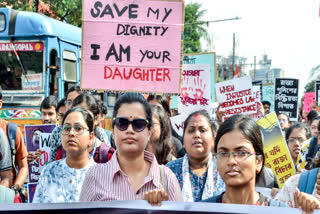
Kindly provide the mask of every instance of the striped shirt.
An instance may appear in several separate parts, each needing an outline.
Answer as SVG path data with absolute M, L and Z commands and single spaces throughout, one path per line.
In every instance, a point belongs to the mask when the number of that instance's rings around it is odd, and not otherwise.
M 134 191 L 130 183 L 129 178 L 120 168 L 117 157 L 117 153 L 114 153 L 110 161 L 105 164 L 98 164 L 90 168 L 86 175 L 82 188 L 80 196 L 80 201 L 101 201 L 124 200 L 143 200 L 145 193 L 155 189 L 163 189 L 161 182 L 160 168 L 156 159 L 152 153 L 145 151 L 144 154 L 144 159 L 151 163 L 150 169 L 147 177 L 145 177 L 143 184 L 139 188 L 137 192 Z M 182 201 L 182 195 L 180 187 L 176 177 L 168 167 L 164 167 L 167 187 L 166 191 L 168 194 L 169 201 Z

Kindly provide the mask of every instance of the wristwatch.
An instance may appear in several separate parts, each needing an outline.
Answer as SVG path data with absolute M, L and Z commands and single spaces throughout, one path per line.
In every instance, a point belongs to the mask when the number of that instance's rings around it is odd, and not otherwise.
M 13 190 L 14 190 L 15 194 L 18 194 L 18 190 L 19 191 L 16 185 L 15 185 L 10 188 Z

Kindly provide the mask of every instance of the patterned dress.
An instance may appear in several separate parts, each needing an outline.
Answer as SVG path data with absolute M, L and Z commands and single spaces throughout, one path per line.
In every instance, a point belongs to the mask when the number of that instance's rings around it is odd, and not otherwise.
M 206 172 L 201 176 L 199 176 L 192 172 L 193 171 L 189 168 L 190 179 L 193 197 L 195 202 L 196 202 L 201 200 L 202 194 L 204 189 L 207 176 L 207 172 Z M 181 190 L 183 187 L 183 176 L 182 172 L 183 158 L 178 158 L 180 159 L 174 160 L 166 164 L 167 168 L 168 166 L 176 176 L 180 185 Z M 214 195 L 216 195 L 220 194 L 224 191 L 225 191 L 224 183 L 222 179 L 219 174 L 216 163 L 214 157 L 213 161 L 213 165 L 214 169 L 213 168 L 214 191 Z
M 85 168 L 79 169 L 70 168 L 66 163 L 66 159 L 61 159 L 61 160 L 50 163 L 42 170 L 32 203 L 57 203 L 74 202 L 78 202 L 80 197 L 80 193 L 85 176 L 89 168 L 95 164 L 92 157 L 89 162 Z

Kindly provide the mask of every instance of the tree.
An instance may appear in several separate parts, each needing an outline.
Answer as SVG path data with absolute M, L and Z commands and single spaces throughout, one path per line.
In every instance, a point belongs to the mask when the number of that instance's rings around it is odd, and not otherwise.
M 50 9 L 55 15 L 59 20 L 72 24 L 76 26 L 81 26 L 82 12 L 82 0 L 41 0 L 48 5 L 50 5 Z M 43 13 L 46 15 L 51 15 L 49 14 Z
M 201 4 L 197 3 L 191 3 L 185 6 L 185 22 L 184 31 L 184 37 L 183 52 L 186 53 L 196 53 L 201 52 L 201 48 L 200 39 L 203 38 L 208 41 L 210 42 L 210 37 L 208 33 L 206 28 L 201 24 L 196 24 L 203 21 L 202 20 L 203 15 L 208 11 L 204 10 L 200 10 L 201 6 Z
M 4 0 L 6 1 L 1 1 L 0 3 L 0 7 L 5 7 L 9 6 L 16 10 L 27 11 L 32 11 L 32 1 L 28 0 Z
M 320 79 L 320 65 L 316 65 L 318 66 L 313 67 L 310 72 L 310 80 L 311 78 L 310 82 L 307 83 L 304 88 L 305 89 L 305 93 L 308 92 L 314 92 L 315 90 L 315 81 Z

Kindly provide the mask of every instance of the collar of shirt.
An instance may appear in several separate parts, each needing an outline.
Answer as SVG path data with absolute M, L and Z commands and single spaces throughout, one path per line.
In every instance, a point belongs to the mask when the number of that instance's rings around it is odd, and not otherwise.
M 144 180 L 144 183 L 142 184 L 145 184 L 151 181 L 157 188 L 157 189 L 161 189 L 162 188 L 160 171 L 160 167 L 154 155 L 151 153 L 147 151 L 144 151 L 144 160 L 145 160 L 151 163 L 150 169 L 148 175 Z M 115 177 L 117 176 L 121 176 L 121 174 L 126 175 L 121 169 L 118 162 L 117 156 L 117 152 L 115 152 L 112 156 L 112 157 L 108 163 L 110 164 L 111 168 L 110 183 L 114 182 Z

